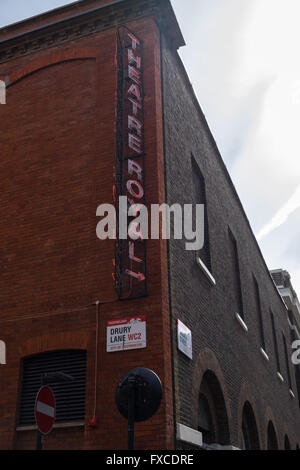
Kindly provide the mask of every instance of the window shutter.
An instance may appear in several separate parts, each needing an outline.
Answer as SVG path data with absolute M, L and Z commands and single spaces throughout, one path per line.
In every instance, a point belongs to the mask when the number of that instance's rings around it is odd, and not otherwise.
M 54 393 L 56 401 L 56 423 L 84 420 L 85 414 L 85 398 L 86 376 L 86 351 L 80 350 L 63 350 L 59 351 L 49 352 L 26 358 L 23 361 L 23 376 L 19 420 L 19 426 L 35 425 L 34 409 L 36 396 L 38 391 L 42 384 L 41 381 L 42 374 L 58 372 L 63 372 L 72 376 L 74 380 L 70 382 L 64 382 L 49 384 Z

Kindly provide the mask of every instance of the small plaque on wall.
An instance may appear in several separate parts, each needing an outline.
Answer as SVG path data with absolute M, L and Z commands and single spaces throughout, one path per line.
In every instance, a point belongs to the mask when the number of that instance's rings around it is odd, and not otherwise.
M 190 329 L 188 328 L 178 319 L 177 322 L 177 331 L 178 345 L 178 349 L 184 354 L 191 359 L 193 359 L 192 344 L 192 333 Z

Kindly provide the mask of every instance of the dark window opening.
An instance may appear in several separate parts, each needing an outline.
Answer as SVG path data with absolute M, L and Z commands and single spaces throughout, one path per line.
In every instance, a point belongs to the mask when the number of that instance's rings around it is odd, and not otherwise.
M 86 376 L 86 351 L 80 350 L 62 350 L 60 351 L 48 352 L 26 358 L 23 361 L 23 375 L 19 419 L 19 426 L 35 425 L 35 420 L 34 411 L 36 395 L 42 384 L 41 379 L 42 375 L 46 373 L 63 372 L 70 375 L 75 379 L 70 382 L 64 382 L 49 384 L 54 393 L 56 402 L 56 423 L 62 422 L 79 421 L 85 419 L 85 398 Z
M 268 432 L 267 445 L 268 450 L 278 450 L 278 443 L 276 434 L 274 426 L 272 422 L 270 421 L 268 425 Z
M 209 230 L 208 217 L 207 206 L 206 191 L 205 180 L 203 175 L 198 165 L 192 156 L 192 176 L 193 180 L 194 192 L 195 203 L 204 205 L 204 244 L 203 249 L 199 250 L 198 255 L 207 268 L 211 271 L 211 258 L 210 253 Z M 193 224 L 194 228 L 195 230 L 195 224 Z
M 287 435 L 285 435 L 284 444 L 284 449 L 287 450 L 291 450 L 291 447 L 289 439 Z
M 201 392 L 199 396 L 198 420 L 198 431 L 202 432 L 203 438 L 203 442 L 210 444 L 215 442 L 215 436 L 213 427 L 213 423 L 210 409 L 208 401 L 206 397 Z
M 257 426 L 253 410 L 249 402 L 246 402 L 243 409 L 242 430 L 242 446 L 243 450 L 259 450 L 260 446 Z
M 217 443 L 223 445 L 228 445 L 230 442 L 230 437 L 227 412 L 223 393 L 218 379 L 212 371 L 208 370 L 204 375 L 202 381 L 199 393 L 198 410 L 198 430 L 203 433 L 203 442 L 208 445 Z
M 259 330 L 261 345 L 265 352 L 266 351 L 265 342 L 264 328 L 263 321 L 263 317 L 262 310 L 261 301 L 258 283 L 257 282 L 254 276 L 253 277 L 254 287 L 255 293 L 255 297 L 257 314 Z
M 235 300 L 235 304 L 236 312 L 244 319 L 243 299 L 242 294 L 241 280 L 239 262 L 239 257 L 237 243 L 235 238 L 230 229 L 228 227 L 229 238 L 230 244 L 231 264 L 231 268 L 233 273 L 234 279 L 234 284 Z
M 280 374 L 281 371 L 278 346 L 275 322 L 274 316 L 271 310 L 270 312 L 272 328 L 273 340 L 275 356 L 276 360 L 277 370 Z
M 287 347 L 287 343 L 283 332 L 282 331 L 282 336 L 284 349 L 286 365 L 288 382 L 289 388 L 292 389 L 291 372 L 290 374 L 289 356 Z

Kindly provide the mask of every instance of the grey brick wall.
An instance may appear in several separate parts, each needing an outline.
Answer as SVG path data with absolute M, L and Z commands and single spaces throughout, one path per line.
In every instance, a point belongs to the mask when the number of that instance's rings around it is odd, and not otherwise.
M 176 52 L 172 52 L 162 37 L 162 59 L 165 147 L 166 195 L 168 204 L 181 203 L 196 203 L 192 188 L 192 153 L 205 179 L 211 255 L 212 273 L 216 281 L 216 286 L 212 286 L 196 263 L 194 252 L 184 251 L 184 241 L 170 240 L 169 247 L 170 294 L 172 322 L 172 336 L 174 352 L 174 383 L 177 422 L 196 428 L 197 420 L 197 396 L 201 375 L 205 369 L 214 367 L 208 357 L 215 357 L 219 370 L 219 379 L 225 394 L 232 445 L 241 447 L 241 412 L 244 401 L 249 400 L 255 411 L 261 447 L 265 449 L 268 418 L 273 418 L 280 449 L 284 444 L 284 435 L 287 434 L 293 449 L 300 441 L 299 408 L 294 375 L 292 367 L 292 386 L 295 398 L 289 392 L 282 337 L 282 330 L 289 344 L 289 328 L 286 320 L 287 312 L 270 276 L 248 221 L 203 115 L 194 95 L 181 62 Z M 246 334 L 235 317 L 237 278 L 233 270 L 228 232 L 229 226 L 237 242 L 244 313 L 244 319 L 249 330 Z M 177 317 L 193 331 L 193 361 L 189 360 L 177 349 L 176 322 Z M 266 348 L 269 361 L 264 358 L 260 351 L 261 344 L 253 281 L 253 274 L 257 280 L 260 292 Z M 283 383 L 278 379 L 269 309 L 274 313 L 277 331 Z

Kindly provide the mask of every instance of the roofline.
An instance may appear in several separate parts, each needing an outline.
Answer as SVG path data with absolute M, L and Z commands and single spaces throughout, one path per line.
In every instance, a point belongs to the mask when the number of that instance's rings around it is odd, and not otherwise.
M 126 2 L 130 3 L 137 0 L 115 0 L 106 4 L 87 9 L 59 19 L 55 21 L 49 22 L 17 34 L 0 39 L 0 45 L 16 40 L 21 39 L 31 34 L 37 33 L 52 27 L 61 25 L 73 20 L 90 15 L 97 12 L 105 10 L 107 8 L 113 8 L 125 3 Z M 16 28 L 16 26 L 30 24 L 30 22 L 50 16 L 57 13 L 59 11 L 66 11 L 78 5 L 82 5 L 88 0 L 79 0 L 69 4 L 40 14 L 13 24 L 11 24 L 0 29 L 0 33 L 8 30 L 12 30 Z M 163 6 L 169 9 L 170 17 L 170 21 L 173 25 L 175 31 L 176 43 L 176 47 L 178 48 L 185 45 L 185 42 L 170 0 L 166 0 Z M 157 6 L 161 7 L 160 0 L 154 0 Z
M 74 1 L 52 9 L 44 11 L 30 17 L 27 17 L 23 19 L 0 27 L 0 36 L 3 31 L 7 31 L 9 30 L 25 24 L 29 22 L 35 21 L 48 15 L 51 16 L 49 15 L 55 14 L 59 12 L 62 12 L 73 6 L 82 4 L 87 0 L 74 0 Z
M 106 4 L 76 13 L 49 23 L 47 23 L 32 29 L 24 31 L 15 35 L 0 39 L 0 44 L 17 39 L 25 36 L 42 30 L 48 28 L 62 24 L 66 22 L 104 9 L 108 7 L 112 7 L 118 5 L 122 3 L 127 0 L 115 0 Z M 16 23 L 10 26 L 12 27 L 17 25 L 29 23 L 36 19 L 46 17 L 54 12 L 56 12 L 61 9 L 66 9 L 70 8 L 75 5 L 79 4 L 79 2 L 74 2 L 66 6 L 51 10 Z M 0 29 L 0 35 L 2 30 L 7 27 Z M 81 3 L 86 0 L 80 0 Z

